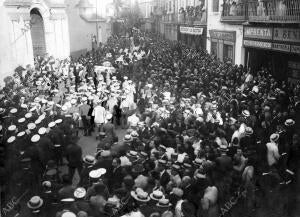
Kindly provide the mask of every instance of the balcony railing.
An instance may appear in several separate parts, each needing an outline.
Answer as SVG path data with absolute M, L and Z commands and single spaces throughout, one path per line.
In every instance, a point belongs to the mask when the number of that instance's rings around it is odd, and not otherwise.
M 221 21 L 226 22 L 243 22 L 247 20 L 247 4 L 245 3 L 238 3 L 235 2 L 231 3 L 224 3 L 223 5 L 223 9 L 221 19 Z
M 255 1 L 251 0 L 248 4 L 248 10 L 249 22 L 260 22 L 281 23 L 300 23 L 300 0 L 267 0 Z

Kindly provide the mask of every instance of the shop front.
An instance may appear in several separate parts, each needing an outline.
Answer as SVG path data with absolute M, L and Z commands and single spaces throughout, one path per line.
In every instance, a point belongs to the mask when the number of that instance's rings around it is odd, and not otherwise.
M 211 50 L 210 52 L 222 61 L 229 61 L 233 63 L 235 62 L 236 32 L 234 31 L 225 31 L 213 30 L 209 30 L 211 43 Z
M 180 25 L 178 31 L 178 40 L 186 44 L 191 47 L 193 47 L 197 49 L 206 49 L 206 27 L 196 26 L 188 26 Z
M 281 80 L 285 80 L 287 79 L 291 81 L 300 79 L 300 29 L 293 28 L 271 27 L 253 27 L 245 26 L 244 29 L 244 36 L 243 45 L 245 48 L 246 62 L 246 66 L 250 67 L 253 72 L 259 70 L 263 67 L 267 69 L 277 78 Z

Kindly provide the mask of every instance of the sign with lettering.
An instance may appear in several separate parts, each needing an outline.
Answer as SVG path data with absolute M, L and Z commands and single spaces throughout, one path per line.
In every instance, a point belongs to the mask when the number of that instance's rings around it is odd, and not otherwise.
M 248 40 L 244 40 L 244 46 L 253 47 L 268 49 L 271 49 L 272 48 L 272 44 L 269 42 L 256 41 Z
M 273 40 L 279 41 L 290 42 L 300 42 L 300 29 L 298 28 L 291 29 L 289 28 L 274 28 L 274 35 Z
M 300 46 L 292 45 L 291 48 L 291 52 L 294 53 L 300 54 Z
M 199 27 L 192 27 L 184 26 L 180 26 L 180 33 L 186 34 L 197 35 L 202 35 L 203 31 L 203 28 Z
M 275 50 L 281 51 L 290 52 L 290 45 L 277 43 L 272 43 L 272 49 Z
M 210 37 L 212 38 L 224 40 L 235 42 L 236 38 L 236 32 L 234 31 L 223 31 L 212 30 L 208 31 L 210 32 Z
M 293 69 L 297 69 L 300 70 L 300 62 L 288 61 L 288 67 Z
M 245 27 L 244 30 L 244 37 L 247 38 L 264 39 L 272 40 L 272 28 L 253 27 Z

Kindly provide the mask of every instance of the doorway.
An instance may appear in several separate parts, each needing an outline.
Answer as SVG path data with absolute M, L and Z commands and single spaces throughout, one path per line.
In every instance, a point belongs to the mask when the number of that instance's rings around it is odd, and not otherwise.
M 34 57 L 38 56 L 36 55 L 43 56 L 46 54 L 45 34 L 44 27 L 44 22 L 42 17 L 38 9 L 35 8 L 31 10 L 30 14 L 31 20 L 30 19 L 31 27 L 31 36 L 32 40 L 33 52 Z

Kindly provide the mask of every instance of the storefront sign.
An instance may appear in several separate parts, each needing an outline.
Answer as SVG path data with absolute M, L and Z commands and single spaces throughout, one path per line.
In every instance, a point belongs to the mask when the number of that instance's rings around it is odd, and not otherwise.
M 274 28 L 274 35 L 273 40 L 279 41 L 290 42 L 300 42 L 300 29 L 298 28 L 291 29 L 287 28 Z
M 194 27 L 180 26 L 180 33 L 186 34 L 197 35 L 202 35 L 203 31 L 203 28 L 199 27 Z
M 290 45 L 277 43 L 272 43 L 272 48 L 273 50 L 277 50 L 281 51 L 290 52 Z
M 300 54 L 300 46 L 292 45 L 291 48 L 291 52 L 294 53 Z
M 244 37 L 247 38 L 264 39 L 272 39 L 272 29 L 270 28 L 263 28 L 245 27 L 244 30 Z
M 269 42 L 256 41 L 248 40 L 244 40 L 244 46 L 253 47 L 259 48 L 270 49 L 272 48 L 272 44 Z
M 236 32 L 234 31 L 223 31 L 211 30 L 209 31 L 210 33 L 210 37 L 212 38 L 224 40 L 231 41 L 235 42 L 236 38 Z

